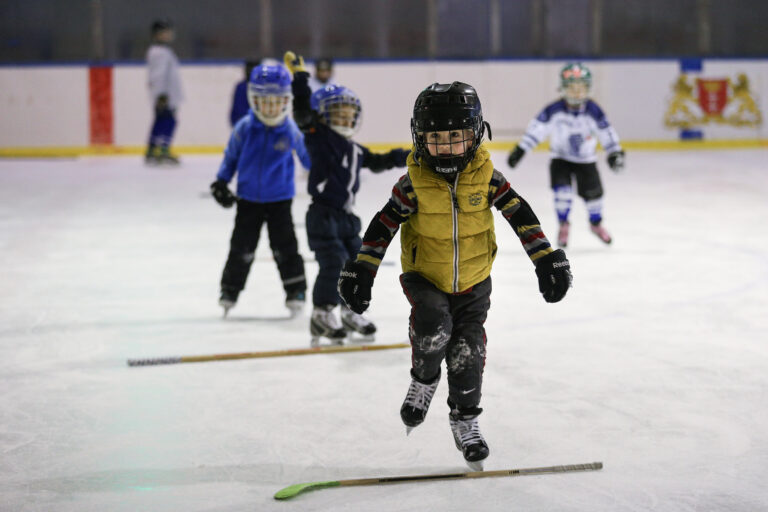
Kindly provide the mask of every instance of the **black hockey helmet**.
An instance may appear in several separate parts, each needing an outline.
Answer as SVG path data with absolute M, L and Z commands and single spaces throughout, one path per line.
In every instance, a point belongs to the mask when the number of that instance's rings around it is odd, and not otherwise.
M 153 36 L 159 32 L 168 29 L 172 29 L 173 25 L 172 21 L 168 18 L 162 18 L 154 21 L 151 26 L 151 33 Z
M 450 84 L 433 83 L 420 93 L 416 100 L 411 121 L 411 129 L 416 158 L 438 173 L 451 174 L 462 171 L 472 160 L 483 138 L 487 126 L 490 140 L 491 135 L 490 126 L 483 120 L 481 104 L 475 89 L 466 83 L 456 81 Z M 430 155 L 424 133 L 430 132 L 460 130 L 468 129 L 472 131 L 471 143 L 464 153 L 459 155 Z

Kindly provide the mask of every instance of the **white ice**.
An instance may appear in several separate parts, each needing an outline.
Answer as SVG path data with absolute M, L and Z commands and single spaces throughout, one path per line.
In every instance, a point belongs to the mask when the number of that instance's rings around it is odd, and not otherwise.
M 604 470 L 587 473 L 326 489 L 303 494 L 288 502 L 275 501 L 272 494 L 290 484 L 313 481 L 468 471 L 449 434 L 446 382 L 442 382 L 426 421 L 407 437 L 398 412 L 409 382 L 409 349 L 129 368 L 128 358 L 214 354 L 306 347 L 309 343 L 308 314 L 286 322 L 282 291 L 264 232 L 245 292 L 225 322 L 217 305 L 218 287 L 233 222 L 233 211 L 220 209 L 206 193 L 219 163 L 219 156 L 185 156 L 179 169 L 145 168 L 138 157 L 96 157 L 67 160 L 1 160 L 0 171 L 0 509 L 18 511 L 512 511 L 768 511 L 768 259 L 768 152 L 761 150 L 685 152 L 629 152 L 627 172 L 615 176 L 600 162 L 606 191 L 605 224 L 616 240 L 606 247 L 589 232 L 583 202 L 575 202 L 569 255 L 575 284 L 563 302 L 551 306 L 540 298 L 533 268 L 508 225 L 496 214 L 499 253 L 494 266 L 481 425 L 492 452 L 485 470 L 520 468 L 603 461 Z M 399 245 L 389 250 L 375 283 L 370 316 L 379 325 L 378 344 L 406 342 L 409 308 L 399 286 Z M 506 154 L 496 151 L 493 159 L 537 212 L 550 239 L 557 236 L 544 152 L 530 154 L 514 172 L 505 167 Z M 400 170 L 374 175 L 366 171 L 357 209 L 365 225 L 385 202 Z M 303 229 L 308 197 L 301 189 L 293 208 L 310 286 L 317 270 Z

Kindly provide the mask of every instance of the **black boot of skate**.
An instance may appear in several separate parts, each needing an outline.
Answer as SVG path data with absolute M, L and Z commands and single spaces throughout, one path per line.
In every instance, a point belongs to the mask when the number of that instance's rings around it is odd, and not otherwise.
M 229 311 L 236 303 L 239 295 L 239 291 L 229 288 L 222 288 L 219 301 L 219 305 L 224 308 L 224 312 L 223 316 L 226 317 Z
M 482 412 L 481 408 L 476 407 L 459 409 L 449 403 L 451 410 L 449 414 L 449 420 L 456 446 L 463 454 L 465 460 L 470 468 L 476 471 L 483 471 L 483 460 L 487 458 L 489 454 L 489 450 L 488 446 L 480 432 L 477 417 Z
M 327 338 L 332 344 L 339 345 L 343 344 L 346 334 L 345 330 L 334 313 L 335 305 L 327 305 L 323 306 L 315 306 L 310 320 L 311 346 L 319 346 L 321 338 Z
M 436 389 L 439 383 L 441 373 L 439 372 L 431 381 L 424 381 L 417 377 L 411 369 L 411 382 L 405 399 L 401 407 L 400 413 L 402 421 L 406 426 L 406 434 L 408 435 L 412 429 L 421 424 L 425 418 Z

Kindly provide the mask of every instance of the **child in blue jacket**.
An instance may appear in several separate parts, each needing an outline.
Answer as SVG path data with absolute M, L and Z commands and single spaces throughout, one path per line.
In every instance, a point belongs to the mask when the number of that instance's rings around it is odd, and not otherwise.
M 304 66 L 303 58 L 287 51 L 283 60 L 293 75 L 293 115 L 299 127 L 305 135 L 305 142 L 312 161 L 308 183 L 308 191 L 312 198 L 306 217 L 306 226 L 309 245 L 320 267 L 313 289 L 313 309 L 310 325 L 312 345 L 318 344 L 321 337 L 329 339 L 333 343 L 343 343 L 348 331 L 358 333 L 370 340 L 377 328 L 370 320 L 342 305 L 340 322 L 334 311 L 341 302 L 337 287 L 340 272 L 346 261 L 355 257 L 362 242 L 360 237 L 361 221 L 353 212 L 354 199 L 360 185 L 360 169 L 365 166 L 374 172 L 405 166 L 408 150 L 396 149 L 384 154 L 376 154 L 351 139 L 359 125 L 361 106 L 359 98 L 348 88 L 334 84 L 326 86 L 312 93 L 308 82 L 309 76 Z
M 299 253 L 291 212 L 292 200 L 295 194 L 293 150 L 297 153 L 303 167 L 310 168 L 310 160 L 304 144 L 304 137 L 293 120 L 288 117 L 291 99 L 291 75 L 282 65 L 260 65 L 252 71 L 248 86 L 248 100 L 252 111 L 236 123 L 215 181 L 211 185 L 211 193 L 218 203 L 227 208 L 237 203 L 235 224 L 230 243 L 230 249 L 221 280 L 220 304 L 226 312 L 235 304 L 244 287 L 254 257 L 262 226 L 266 222 L 272 252 L 278 268 L 286 295 L 286 305 L 294 314 L 301 310 L 305 301 L 306 283 L 303 259 Z M 238 176 L 236 197 L 227 187 L 234 174 Z

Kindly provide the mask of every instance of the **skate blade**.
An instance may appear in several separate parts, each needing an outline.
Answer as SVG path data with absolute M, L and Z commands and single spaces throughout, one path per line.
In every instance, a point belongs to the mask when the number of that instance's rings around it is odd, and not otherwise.
M 406 426 L 406 436 L 409 436 L 411 432 L 415 427 L 410 426 Z
M 321 336 L 313 336 L 310 340 L 310 347 L 314 348 L 322 346 L 343 346 L 346 338 L 325 338 Z M 330 343 L 327 345 L 321 344 L 321 339 L 327 339 Z
M 483 462 L 482 460 L 480 461 L 465 461 L 468 467 L 473 471 L 478 472 L 482 472 L 483 470 Z
M 358 334 L 352 335 L 350 334 L 348 338 L 350 342 L 367 344 L 368 343 L 375 343 L 375 335 L 361 335 L 363 334 L 357 335 Z

